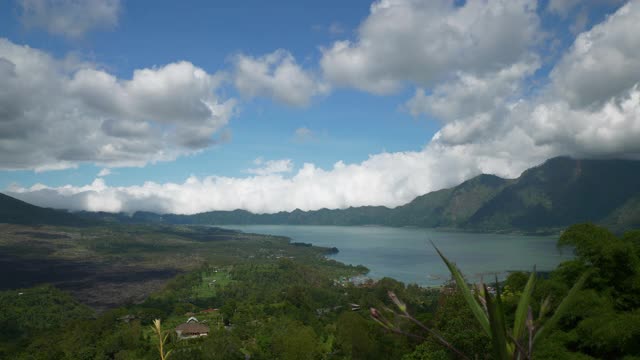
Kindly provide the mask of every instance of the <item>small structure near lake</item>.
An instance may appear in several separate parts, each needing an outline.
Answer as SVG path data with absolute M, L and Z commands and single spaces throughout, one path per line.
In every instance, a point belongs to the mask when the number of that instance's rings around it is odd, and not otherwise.
M 207 336 L 210 330 L 209 326 L 202 324 L 194 317 L 190 317 L 187 322 L 179 325 L 175 328 L 176 333 L 179 339 L 189 339 L 202 337 Z

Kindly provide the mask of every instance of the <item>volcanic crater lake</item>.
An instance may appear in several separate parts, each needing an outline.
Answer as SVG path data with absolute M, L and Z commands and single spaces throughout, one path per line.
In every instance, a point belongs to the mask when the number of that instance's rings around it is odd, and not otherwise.
M 389 277 L 408 283 L 414 283 L 424 286 L 433 286 L 442 284 L 450 278 L 448 270 L 431 245 L 430 240 L 451 260 L 455 262 L 469 280 L 475 282 L 482 278 L 485 282 L 493 281 L 495 275 L 502 278 L 511 271 L 521 270 L 530 271 L 535 266 L 538 271 L 551 271 L 561 262 L 573 257 L 570 249 L 559 250 L 556 246 L 558 236 L 534 236 L 457 232 L 418 228 L 397 228 L 377 226 L 322 226 L 300 225 L 224 225 L 225 228 L 239 230 L 243 232 L 276 235 L 289 237 L 294 242 L 310 243 L 317 246 L 338 248 L 340 252 L 328 257 L 347 264 L 363 265 L 370 269 L 368 276 L 375 279 Z

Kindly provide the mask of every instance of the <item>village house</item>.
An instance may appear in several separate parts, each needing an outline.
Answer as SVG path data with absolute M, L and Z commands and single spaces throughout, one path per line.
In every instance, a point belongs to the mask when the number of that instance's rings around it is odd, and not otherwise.
M 179 339 L 189 339 L 202 337 L 207 336 L 210 330 L 209 326 L 202 324 L 194 317 L 190 317 L 187 322 L 179 325 L 174 329 Z

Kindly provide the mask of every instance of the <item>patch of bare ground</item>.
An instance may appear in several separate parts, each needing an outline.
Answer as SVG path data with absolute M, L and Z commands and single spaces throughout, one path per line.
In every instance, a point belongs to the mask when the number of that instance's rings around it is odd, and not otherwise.
M 60 229 L 45 227 L 33 227 L 18 225 L 0 224 L 0 290 L 30 287 L 45 283 L 52 284 L 61 289 L 68 291 L 81 302 L 100 312 L 127 303 L 140 303 L 153 292 L 160 290 L 167 281 L 183 270 L 170 267 L 165 267 L 162 263 L 155 264 L 147 259 L 138 259 L 134 257 L 127 259 L 115 256 L 102 256 L 81 243 L 89 236 L 80 234 L 78 230 L 61 231 Z
M 178 274 L 180 270 L 172 269 L 143 269 L 130 266 L 125 267 L 112 265 L 68 260 L 43 259 L 19 257 L 0 253 L 0 274 L 4 274 L 0 283 L 0 290 L 31 287 L 39 284 L 50 283 L 63 290 L 68 291 L 81 302 L 97 310 L 101 311 L 127 303 L 140 303 L 150 294 L 161 289 L 168 280 Z

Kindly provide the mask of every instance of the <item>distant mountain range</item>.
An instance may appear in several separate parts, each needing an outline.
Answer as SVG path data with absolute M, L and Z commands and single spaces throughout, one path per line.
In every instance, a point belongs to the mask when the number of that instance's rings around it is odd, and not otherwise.
M 85 220 L 132 223 L 203 224 L 213 225 L 240 224 L 350 225 L 374 225 L 432 227 L 494 232 L 504 231 L 537 232 L 554 232 L 574 223 L 593 222 L 604 225 L 616 231 L 640 226 L 640 161 L 626 160 L 580 160 L 561 157 L 548 160 L 544 164 L 527 170 L 518 179 L 505 179 L 492 175 L 479 175 L 452 188 L 435 191 L 418 197 L 409 203 L 395 208 L 376 206 L 352 207 L 348 209 L 281 212 L 272 214 L 254 214 L 243 210 L 206 212 L 193 215 L 158 214 L 146 212 L 138 212 L 132 215 L 122 214 L 79 212 L 75 214 Z M 0 221 L 5 221 L 6 211 L 0 212 Z M 0 198 L 0 206 L 4 209 L 5 197 Z

